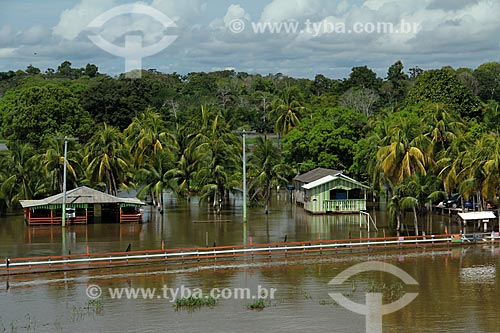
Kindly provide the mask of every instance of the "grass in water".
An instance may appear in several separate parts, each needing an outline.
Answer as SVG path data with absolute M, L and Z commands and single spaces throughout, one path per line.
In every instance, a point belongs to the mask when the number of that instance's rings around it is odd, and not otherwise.
M 372 293 L 379 292 L 383 294 L 384 301 L 394 301 L 402 297 L 406 292 L 403 284 L 399 282 L 395 282 L 389 285 L 382 283 L 376 283 L 375 281 L 371 281 L 371 283 L 367 291 Z
M 187 297 L 176 299 L 175 304 L 176 309 L 183 308 L 199 308 L 205 306 L 212 307 L 216 305 L 217 301 L 217 299 L 213 297 L 196 297 L 190 296 L 192 297 Z
M 254 310 L 262 310 L 266 307 L 265 303 L 263 299 L 260 299 L 249 305 L 248 306 L 249 309 Z

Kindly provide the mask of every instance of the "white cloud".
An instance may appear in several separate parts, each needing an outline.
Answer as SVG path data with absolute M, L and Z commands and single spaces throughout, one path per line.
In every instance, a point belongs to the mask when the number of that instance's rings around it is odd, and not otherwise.
M 227 27 L 233 20 L 239 19 L 243 19 L 250 20 L 250 17 L 240 5 L 237 5 L 231 4 L 227 10 L 226 14 L 223 19 L 224 22 Z
M 50 30 L 50 29 L 44 26 L 38 25 L 36 25 L 29 28 L 22 33 L 22 42 L 26 44 L 36 44 L 44 41 L 51 35 Z
M 107 10 L 117 5 L 114 0 L 80 0 L 82 1 L 73 8 L 64 10 L 61 14 L 59 23 L 53 28 L 53 33 L 55 35 L 68 40 L 75 39 L 88 25 L 91 21 Z
M 178 22 L 188 21 L 189 22 L 195 20 L 202 15 L 206 7 L 206 4 L 200 0 L 152 0 L 151 6 L 161 11 L 175 21 Z
M 144 59 L 144 66 L 154 68 L 168 68 L 172 71 L 185 72 L 215 68 L 235 67 L 237 71 L 280 72 L 310 77 L 319 72 L 341 76 L 352 67 L 365 64 L 384 73 L 389 65 L 400 59 L 408 66 L 418 66 L 425 68 L 448 65 L 473 67 L 483 62 L 497 60 L 500 41 L 500 23 L 494 14 L 500 11 L 500 1 L 482 0 L 336 0 L 272 0 L 257 10 L 255 2 L 245 2 L 245 8 L 236 1 L 222 9 L 216 1 L 200 0 L 146 0 L 145 4 L 149 4 L 174 20 L 178 26 L 173 34 L 180 36 L 175 43 L 159 55 Z M 78 60 L 96 63 L 102 62 L 109 68 L 123 68 L 123 59 L 105 53 L 90 42 L 85 35 L 87 24 L 103 12 L 124 2 L 116 0 L 81 0 L 78 4 L 63 11 L 50 36 L 44 26 L 34 26 L 24 31 L 14 26 L 0 26 L 0 51 L 4 58 L 16 53 L 31 63 L 36 64 L 29 56 L 37 52 L 37 59 Z M 398 31 L 402 20 L 410 24 L 419 24 L 419 30 L 404 34 L 362 33 L 358 34 L 321 32 L 317 34 L 304 33 L 290 34 L 257 34 L 252 31 L 251 22 L 253 18 L 259 22 L 273 22 L 296 21 L 303 25 L 307 19 L 316 24 L 323 22 L 334 24 L 345 23 L 348 30 L 355 23 L 367 23 L 392 22 Z M 107 22 L 99 31 L 105 39 L 118 45 L 123 42 L 123 36 L 129 33 L 142 34 L 145 44 L 152 44 L 164 36 L 165 30 L 160 23 L 144 15 L 122 15 Z M 245 31 L 237 34 L 230 31 L 228 24 L 234 19 L 241 19 L 246 25 Z
M 261 15 L 261 21 L 266 22 L 278 22 L 290 20 L 298 20 L 304 18 L 314 19 L 323 13 L 328 12 L 337 7 L 335 1 L 323 0 L 274 0 L 265 7 Z
M 11 26 L 9 25 L 3 25 L 0 29 L 0 47 L 3 46 L 8 46 L 12 45 L 12 43 L 16 41 L 18 36 L 20 33 L 20 31 L 18 31 Z
M 0 48 L 0 59 L 5 58 L 10 58 L 14 56 L 15 54 L 16 48 Z

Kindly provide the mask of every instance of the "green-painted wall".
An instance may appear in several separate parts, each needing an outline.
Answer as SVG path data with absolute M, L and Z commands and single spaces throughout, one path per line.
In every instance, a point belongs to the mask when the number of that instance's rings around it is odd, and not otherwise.
M 308 199 L 304 206 L 306 210 L 312 213 L 326 213 L 325 206 L 325 201 L 330 200 L 330 191 L 337 188 L 345 189 L 349 190 L 356 189 L 360 189 L 359 185 L 347 179 L 339 178 L 311 189 L 307 191 Z M 366 200 L 364 199 L 359 202 L 356 201 L 354 205 L 354 209 L 346 209 L 340 208 L 341 204 L 338 211 L 357 211 L 366 209 Z

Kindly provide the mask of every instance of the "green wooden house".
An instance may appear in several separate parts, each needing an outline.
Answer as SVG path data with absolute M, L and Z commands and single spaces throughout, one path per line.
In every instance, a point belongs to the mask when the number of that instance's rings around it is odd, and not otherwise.
M 304 207 L 306 191 L 304 188 L 304 186 L 327 176 L 334 176 L 343 172 L 331 169 L 323 168 L 316 168 L 305 173 L 298 175 L 294 180 L 295 190 L 294 195 L 295 193 L 295 203 Z
M 356 213 L 366 209 L 366 192 L 369 187 L 345 175 L 341 172 L 337 172 L 323 177 L 307 184 L 301 186 L 301 190 L 303 194 L 303 206 L 306 211 L 313 214 L 344 213 Z

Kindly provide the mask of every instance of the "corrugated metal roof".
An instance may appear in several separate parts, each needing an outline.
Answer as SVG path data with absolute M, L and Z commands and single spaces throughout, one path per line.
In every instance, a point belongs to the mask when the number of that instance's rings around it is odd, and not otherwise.
M 331 169 L 321 168 L 317 168 L 315 169 L 310 171 L 306 173 L 300 175 L 295 178 L 296 181 L 301 182 L 307 184 L 328 176 L 334 176 L 341 173 L 341 171 Z
M 110 195 L 85 186 L 82 186 L 66 192 L 66 203 L 69 204 L 96 204 L 94 203 L 103 204 L 124 203 L 136 205 L 146 205 L 142 201 L 136 198 L 122 198 Z M 38 200 L 20 200 L 22 207 L 25 208 L 35 207 L 44 205 L 63 204 L 63 194 L 61 193 L 56 195 Z
M 482 212 L 474 212 L 462 213 L 458 213 L 458 214 L 464 221 L 477 220 L 494 219 L 496 218 L 495 214 L 491 211 L 484 211 Z
M 369 188 L 369 187 L 351 178 L 346 176 L 341 173 L 338 174 L 334 176 L 329 175 L 303 186 L 304 189 L 311 189 L 327 183 L 332 181 L 338 179 L 342 178 L 360 187 L 361 188 Z

